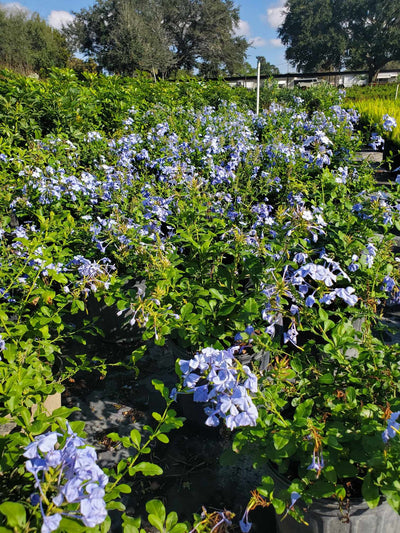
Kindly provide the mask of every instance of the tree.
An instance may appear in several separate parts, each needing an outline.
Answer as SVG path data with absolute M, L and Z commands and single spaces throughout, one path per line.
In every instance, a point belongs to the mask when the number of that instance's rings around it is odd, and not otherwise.
M 114 72 L 125 75 L 132 75 L 137 70 L 146 70 L 163 75 L 173 62 L 173 56 L 168 47 L 168 41 L 162 19 L 162 14 L 158 2 L 151 0 L 145 3 L 140 0 L 100 0 L 88 9 L 82 9 L 76 16 L 73 22 L 64 29 L 64 33 L 72 49 L 77 50 L 96 60 L 100 67 L 110 72 Z
M 279 74 L 279 70 L 276 66 L 271 64 L 272 63 L 267 62 L 264 56 L 260 56 L 259 58 L 260 62 L 260 75 L 263 76 L 271 76 Z
M 66 66 L 70 56 L 66 43 L 60 32 L 52 28 L 37 14 L 33 14 L 27 21 L 26 26 L 28 41 L 32 56 L 32 64 L 33 70 L 37 72 L 42 69 L 46 69 L 52 67 L 59 67 L 61 68 Z
M 369 82 L 375 81 L 379 72 L 390 60 L 400 60 L 400 0 L 347 0 L 348 24 L 348 50 L 349 56 L 346 64 L 353 68 L 367 68 Z
M 341 21 L 342 5 L 346 0 L 287 0 L 286 5 L 286 15 L 283 23 L 278 29 L 278 34 L 282 41 L 287 47 L 285 55 L 287 60 L 300 71 L 331 70 L 340 70 L 346 48 L 347 38 Z
M 65 40 L 58 31 L 52 28 L 36 13 L 30 14 L 23 10 L 7 10 L 0 6 L 0 65 L 23 72 L 38 71 L 43 68 L 58 67 L 65 67 L 70 56 Z
M 132 75 L 137 70 L 143 70 L 164 76 L 181 69 L 191 72 L 196 68 L 205 75 L 217 75 L 225 70 L 232 71 L 238 63 L 243 63 L 248 44 L 243 37 L 233 37 L 233 31 L 239 20 L 239 13 L 231 0 L 144 0 L 98 0 L 93 6 L 77 13 L 74 21 L 66 28 L 65 33 L 70 44 L 73 48 L 95 59 L 100 66 L 110 72 Z
M 279 68 L 269 62 L 267 62 L 264 56 L 259 56 L 261 64 L 260 67 L 260 75 L 264 77 L 270 77 L 279 74 Z M 235 70 L 234 75 L 237 76 L 249 77 L 250 76 L 257 76 L 257 67 L 253 67 L 247 62 L 239 66 L 239 68 Z
M 378 73 L 389 61 L 400 59 L 400 0 L 287 0 L 285 5 L 286 15 L 283 24 L 278 28 L 278 33 L 283 43 L 287 46 L 286 59 L 300 71 L 327 70 L 338 70 L 343 67 L 368 70 L 369 81 L 376 79 Z
M 198 67 L 201 74 L 207 77 L 216 77 L 220 74 L 232 74 L 237 68 L 243 64 L 248 44 L 244 37 L 233 37 L 233 31 L 240 21 L 238 8 L 235 8 L 231 0 L 202 0 L 197 2 L 199 9 L 199 16 L 192 19 L 191 24 L 194 36 L 191 62 Z M 179 0 L 187 4 L 189 0 Z

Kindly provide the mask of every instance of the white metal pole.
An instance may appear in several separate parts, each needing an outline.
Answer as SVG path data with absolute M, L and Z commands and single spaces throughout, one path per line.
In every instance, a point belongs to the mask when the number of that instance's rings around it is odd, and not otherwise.
M 256 115 L 260 114 L 259 113 L 259 107 L 260 89 L 260 73 L 261 63 L 260 59 L 258 59 L 257 68 L 257 87 L 256 106 Z
M 399 87 L 399 84 L 397 84 L 395 97 L 395 101 L 397 99 Z

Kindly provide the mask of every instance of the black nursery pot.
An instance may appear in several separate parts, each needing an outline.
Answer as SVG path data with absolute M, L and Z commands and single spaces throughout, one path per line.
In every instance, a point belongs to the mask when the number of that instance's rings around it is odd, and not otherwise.
M 363 498 L 352 498 L 340 505 L 338 501 L 332 498 L 322 498 L 315 501 L 305 512 L 305 520 L 308 525 L 303 524 L 298 522 L 290 516 L 286 516 L 283 520 L 281 516 L 276 516 L 276 527 L 278 533 L 400 533 L 400 517 L 384 499 L 372 510 Z M 268 464 L 265 471 L 274 481 L 277 492 L 288 488 L 290 484 L 288 480 L 274 468 L 273 464 Z M 296 505 L 301 505 L 301 499 Z

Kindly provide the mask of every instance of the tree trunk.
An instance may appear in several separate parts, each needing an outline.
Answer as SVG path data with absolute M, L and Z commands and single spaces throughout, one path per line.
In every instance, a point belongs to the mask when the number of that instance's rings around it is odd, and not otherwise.
M 377 77 L 381 69 L 382 68 L 378 68 L 374 65 L 370 65 L 368 71 L 368 84 L 376 83 L 377 79 Z

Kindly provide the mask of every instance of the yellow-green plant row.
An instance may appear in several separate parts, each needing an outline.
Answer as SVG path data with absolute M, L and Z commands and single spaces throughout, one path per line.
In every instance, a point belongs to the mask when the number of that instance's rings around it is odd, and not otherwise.
M 347 97 L 351 104 L 360 113 L 361 122 L 365 125 L 381 132 L 383 127 L 383 116 L 387 114 L 394 118 L 398 125 L 390 132 L 385 132 L 385 138 L 389 139 L 400 146 L 400 91 L 396 91 L 398 84 L 391 84 L 391 85 L 363 88 L 350 89 L 347 93 Z M 396 99 L 396 92 L 398 93 Z

